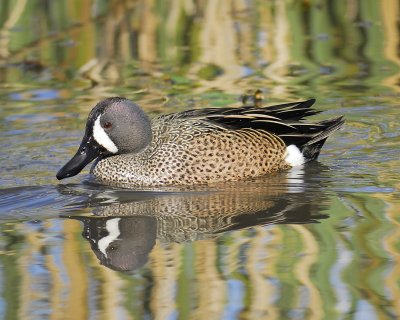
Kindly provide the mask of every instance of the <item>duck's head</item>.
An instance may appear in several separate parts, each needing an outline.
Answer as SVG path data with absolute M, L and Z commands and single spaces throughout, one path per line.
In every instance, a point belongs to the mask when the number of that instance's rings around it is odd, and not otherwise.
M 59 180 L 76 175 L 88 164 L 93 160 L 99 157 L 104 157 L 126 153 L 138 153 L 147 147 L 152 140 L 151 124 L 149 119 L 140 107 L 136 104 L 124 98 L 116 97 L 103 100 L 93 108 L 88 117 L 84 136 L 78 150 L 71 160 L 66 163 L 58 172 L 56 176 Z

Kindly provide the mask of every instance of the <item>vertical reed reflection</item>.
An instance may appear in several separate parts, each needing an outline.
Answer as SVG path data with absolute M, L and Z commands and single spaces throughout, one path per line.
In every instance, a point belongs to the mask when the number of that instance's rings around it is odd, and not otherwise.
M 183 0 L 170 2 L 137 0 L 116 1 L 96 0 L 73 1 L 3 0 L 0 7 L 0 89 L 11 87 L 73 87 L 77 96 L 89 85 L 100 90 L 86 90 L 83 99 L 98 99 L 104 91 L 129 95 L 136 91 L 170 95 L 180 91 L 195 94 L 212 90 L 235 94 L 254 87 L 263 87 L 273 99 L 332 93 L 328 98 L 359 95 L 366 91 L 370 96 L 381 95 L 384 86 L 395 92 L 399 92 L 399 6 L 396 0 L 374 1 L 243 1 Z M 378 318 L 393 317 L 400 314 L 399 265 L 399 207 L 395 198 L 369 193 L 359 196 L 345 196 L 331 192 L 330 207 L 320 211 L 331 218 L 317 225 L 272 225 L 232 231 L 210 237 L 188 239 L 187 220 L 164 220 L 165 225 L 180 226 L 184 230 L 170 242 L 160 236 L 149 254 L 148 262 L 130 274 L 116 272 L 101 264 L 81 235 L 81 226 L 77 221 L 54 219 L 57 228 L 49 222 L 14 222 L 1 224 L 1 314 L 5 319 L 28 318 L 37 311 L 42 317 L 111 318 L 118 313 L 121 317 L 165 319 L 169 317 L 221 318 L 234 316 L 252 319 L 259 318 L 280 319 L 289 317 L 308 318 L 334 318 L 341 314 L 362 317 L 367 310 Z M 352 145 L 366 145 L 383 130 L 375 126 Z M 398 144 L 392 141 L 394 151 Z
M 125 75 L 135 73 L 138 67 L 144 72 L 160 72 L 159 65 L 164 66 L 166 74 L 175 73 L 201 83 L 197 90 L 203 91 L 209 88 L 217 88 L 232 92 L 243 92 L 243 85 L 252 81 L 249 75 L 261 74 L 274 95 L 289 94 L 288 89 L 295 84 L 310 85 L 328 85 L 334 79 L 354 78 L 362 80 L 359 85 L 379 82 L 397 90 L 396 78 L 399 72 L 398 56 L 395 50 L 398 46 L 396 16 L 398 9 L 395 1 L 377 2 L 359 2 L 349 1 L 345 4 L 323 1 L 317 5 L 307 1 L 286 2 L 278 1 L 272 3 L 237 1 L 176 1 L 169 3 L 129 0 L 108 2 L 104 1 L 62 2 L 45 2 L 47 10 L 42 10 L 38 2 L 18 1 L 14 3 L 6 1 L 0 10 L 1 55 L 0 65 L 10 63 L 26 65 L 27 61 L 34 61 L 50 68 L 56 65 L 53 76 L 60 79 L 83 76 L 93 81 L 94 85 L 126 82 Z M 241 87 L 236 87 L 232 79 L 240 80 Z M 10 77 L 3 74 L 3 84 Z
M 395 284 L 399 273 L 395 264 L 397 254 L 396 207 L 384 207 L 388 200 L 377 196 L 346 197 L 340 201 L 336 199 L 326 211 L 332 218 L 315 225 L 273 225 L 233 231 L 192 242 L 182 241 L 182 235 L 172 239 L 165 228 L 174 228 L 181 233 L 185 230 L 189 240 L 205 230 L 196 218 L 190 224 L 188 212 L 184 217 L 185 224 L 159 223 L 166 219 L 180 220 L 179 216 L 146 217 L 151 220 L 162 219 L 157 223 L 160 229 L 148 228 L 137 229 L 136 252 L 148 236 L 156 237 L 145 232 L 157 232 L 158 241 L 147 247 L 150 252 L 148 262 L 132 273 L 118 273 L 101 265 L 86 243 L 92 241 L 90 237 L 81 238 L 81 224 L 72 220 L 54 220 L 36 224 L 29 223 L 9 225 L 26 238 L 21 246 L 8 249 L 11 254 L 0 257 L 4 278 L 1 297 L 7 306 L 7 314 L 18 313 L 19 317 L 29 317 L 34 310 L 58 314 L 65 314 L 71 317 L 111 317 L 117 313 L 130 317 L 143 317 L 147 315 L 161 319 L 177 314 L 183 317 L 203 317 L 207 315 L 217 318 L 238 315 L 246 318 L 265 317 L 276 319 L 291 316 L 314 318 L 332 317 L 338 314 L 364 312 L 359 303 L 364 300 L 379 318 L 397 314 L 399 290 Z M 367 219 L 345 227 L 340 225 L 354 210 Z M 116 218 L 106 217 L 80 217 L 96 223 L 99 236 L 108 236 L 100 228 L 102 219 Z M 139 201 L 137 209 L 147 211 L 146 203 L 154 205 L 151 199 Z M 144 219 L 140 216 L 121 216 L 117 219 Z M 126 210 L 131 204 L 113 206 L 119 210 Z M 284 216 L 275 215 L 274 219 L 290 218 L 288 211 Z M 106 206 L 98 212 L 111 213 L 110 207 Z M 233 223 L 231 219 L 221 219 L 220 223 Z M 384 223 L 384 219 L 390 221 L 393 226 Z M 344 228 L 344 232 L 337 232 L 338 228 Z M 168 204 L 175 203 L 166 198 Z
M 400 314 L 400 287 L 398 286 L 398 282 L 400 278 L 400 257 L 398 251 L 400 243 L 400 222 L 398 216 L 399 211 L 400 213 L 400 205 L 391 204 L 387 206 L 386 211 L 386 216 L 392 227 L 392 230 L 388 234 L 384 236 L 383 245 L 392 261 L 389 265 L 386 271 L 388 273 L 384 280 L 385 287 L 389 290 L 393 303 L 393 307 L 392 314 Z M 391 200 L 390 197 L 381 197 L 383 201 Z

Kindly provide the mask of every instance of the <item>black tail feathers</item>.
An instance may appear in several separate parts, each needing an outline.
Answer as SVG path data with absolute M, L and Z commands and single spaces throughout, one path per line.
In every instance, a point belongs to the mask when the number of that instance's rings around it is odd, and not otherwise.
M 339 117 L 322 121 L 316 124 L 317 125 L 321 126 L 321 131 L 314 135 L 309 137 L 308 141 L 299 145 L 297 145 L 301 151 L 303 155 L 307 161 L 315 160 L 318 156 L 322 147 L 329 136 L 342 127 L 345 121 L 344 121 L 342 116 Z

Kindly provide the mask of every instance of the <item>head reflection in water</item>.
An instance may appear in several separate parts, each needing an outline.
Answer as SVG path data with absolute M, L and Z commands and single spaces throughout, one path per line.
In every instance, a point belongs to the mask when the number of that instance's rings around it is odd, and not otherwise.
M 111 217 L 103 218 L 93 217 L 75 218 L 81 220 L 84 224 L 84 228 L 82 236 L 89 241 L 92 249 L 101 263 L 107 267 L 117 271 L 128 271 L 136 269 L 144 265 L 148 259 L 148 255 L 155 243 L 157 228 L 155 217 L 148 217 L 136 216 L 134 217 Z

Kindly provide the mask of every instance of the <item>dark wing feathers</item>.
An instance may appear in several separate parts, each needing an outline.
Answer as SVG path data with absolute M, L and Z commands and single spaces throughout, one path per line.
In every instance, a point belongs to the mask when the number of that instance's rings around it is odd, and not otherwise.
M 339 117 L 312 123 L 308 122 L 301 122 L 306 118 L 321 112 L 310 107 L 316 102 L 314 98 L 306 101 L 282 104 L 278 105 L 261 107 L 249 106 L 245 106 L 237 108 L 211 108 L 191 110 L 168 116 L 177 119 L 196 119 L 218 124 L 218 127 L 223 127 L 227 129 L 236 130 L 244 128 L 250 128 L 258 130 L 264 130 L 274 134 L 282 138 L 286 145 L 294 144 L 310 159 L 315 159 L 318 155 L 320 149 L 327 138 L 331 134 L 342 126 L 344 122 L 343 118 Z
M 210 108 L 190 110 L 174 114 L 174 118 L 178 118 L 182 119 L 187 118 L 198 118 L 209 119 L 218 122 L 224 118 L 228 118 L 232 115 L 237 116 L 252 116 L 253 118 L 262 117 L 273 117 L 282 120 L 293 120 L 297 121 L 309 116 L 314 115 L 321 112 L 310 108 L 314 103 L 316 99 L 311 99 L 306 101 L 300 102 L 289 103 L 271 106 L 258 107 L 252 106 L 244 106 L 236 108 Z

